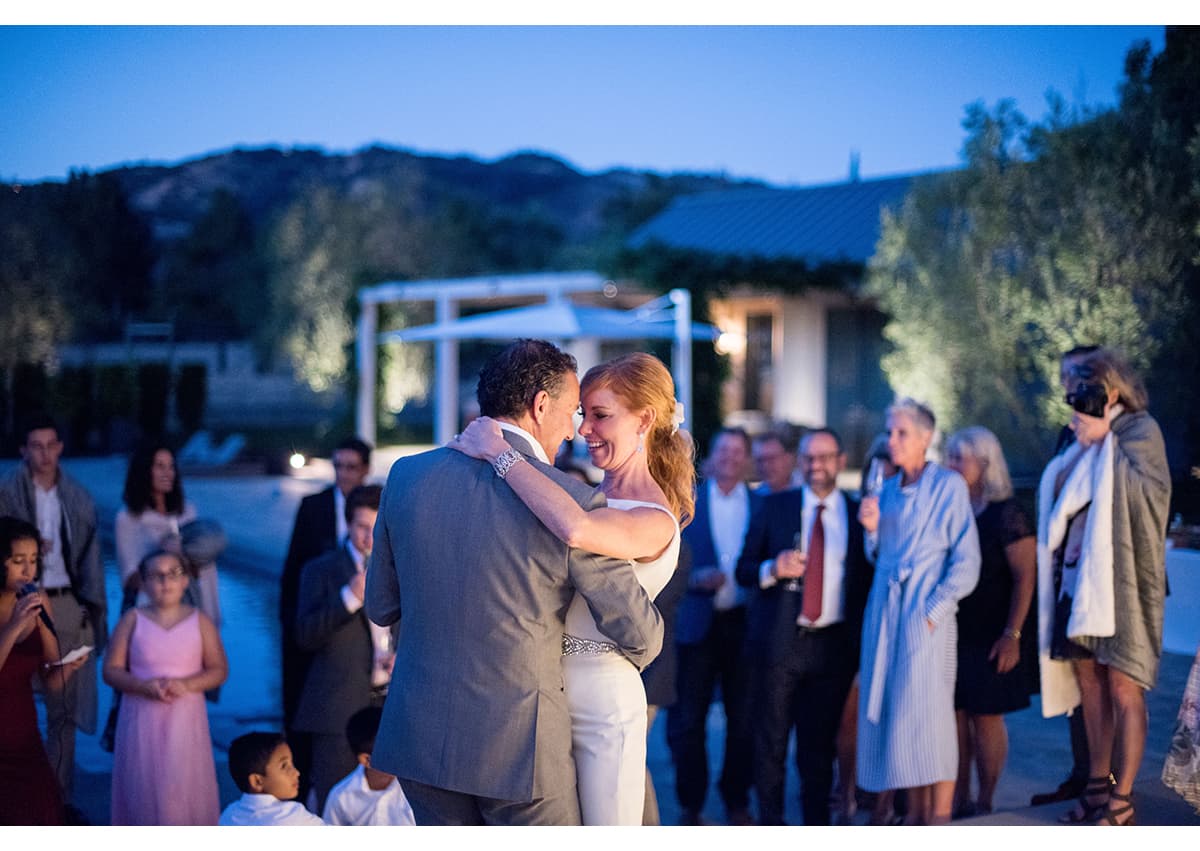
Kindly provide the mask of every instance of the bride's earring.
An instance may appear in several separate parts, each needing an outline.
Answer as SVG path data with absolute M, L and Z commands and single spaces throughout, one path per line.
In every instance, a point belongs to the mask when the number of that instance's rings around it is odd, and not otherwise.
M 644 452 L 644 434 L 639 431 L 638 438 L 637 452 L 640 453 Z

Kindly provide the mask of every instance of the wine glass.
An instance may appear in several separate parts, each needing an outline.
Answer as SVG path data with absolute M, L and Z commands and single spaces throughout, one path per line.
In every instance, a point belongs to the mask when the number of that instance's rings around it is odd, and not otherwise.
M 795 578 L 790 578 L 783 585 L 783 590 L 787 591 L 798 592 L 802 591 L 802 583 L 801 579 Z M 802 532 L 796 532 L 793 539 L 793 549 L 803 554 L 805 547 L 805 540 Z
M 866 478 L 864 482 L 862 496 L 878 496 L 882 488 L 885 477 L 885 473 L 883 460 L 879 458 L 872 458 L 870 461 Z

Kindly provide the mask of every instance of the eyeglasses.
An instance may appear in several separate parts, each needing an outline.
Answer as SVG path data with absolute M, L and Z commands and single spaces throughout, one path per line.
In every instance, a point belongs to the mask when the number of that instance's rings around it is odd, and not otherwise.
M 178 580 L 186 575 L 184 570 L 180 568 L 175 568 L 167 571 L 160 571 L 148 572 L 146 575 L 146 581 L 157 581 L 164 582 L 168 580 Z

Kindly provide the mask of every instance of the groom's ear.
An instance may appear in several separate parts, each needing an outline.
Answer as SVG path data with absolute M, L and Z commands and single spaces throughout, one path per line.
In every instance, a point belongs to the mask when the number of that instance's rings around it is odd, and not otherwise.
M 548 392 L 544 390 L 540 390 L 534 396 L 530 411 L 530 414 L 535 423 L 541 424 L 548 408 L 550 400 Z

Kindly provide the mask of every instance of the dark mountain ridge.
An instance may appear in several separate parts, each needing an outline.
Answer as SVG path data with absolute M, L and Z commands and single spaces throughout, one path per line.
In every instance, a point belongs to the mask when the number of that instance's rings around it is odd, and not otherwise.
M 315 148 L 235 148 L 171 165 L 128 165 L 110 171 L 124 189 L 132 208 L 145 219 L 157 241 L 169 242 L 187 234 L 208 210 L 214 192 L 222 189 L 234 196 L 255 225 L 260 227 L 306 191 L 321 185 L 349 197 L 404 196 L 411 212 L 429 214 L 453 198 L 508 214 L 537 215 L 557 225 L 569 242 L 586 241 L 599 235 L 604 228 L 607 205 L 633 202 L 642 195 L 667 196 L 735 186 L 765 186 L 761 181 L 728 179 L 724 176 L 684 173 L 665 175 L 619 168 L 588 175 L 556 157 L 533 151 L 521 151 L 491 162 L 468 157 L 419 154 L 402 149 L 373 145 L 348 154 L 331 154 Z

